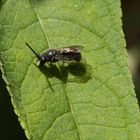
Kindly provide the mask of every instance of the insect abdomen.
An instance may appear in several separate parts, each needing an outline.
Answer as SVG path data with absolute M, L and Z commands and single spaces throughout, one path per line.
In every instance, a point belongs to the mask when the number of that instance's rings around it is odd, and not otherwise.
M 80 61 L 81 59 L 81 53 L 79 52 L 62 52 L 63 59 L 69 61 Z

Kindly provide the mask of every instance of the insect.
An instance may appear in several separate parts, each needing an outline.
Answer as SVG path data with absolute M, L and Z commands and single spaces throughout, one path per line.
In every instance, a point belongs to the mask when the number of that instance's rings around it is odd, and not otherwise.
M 38 59 L 38 66 L 44 65 L 45 63 L 49 63 L 52 67 L 52 63 L 59 62 L 57 61 L 70 62 L 80 62 L 81 58 L 81 53 L 79 49 L 79 48 L 83 46 L 76 45 L 68 47 L 55 49 L 50 49 L 47 51 L 40 54 L 37 54 L 28 43 L 25 42 L 25 43 L 31 51 L 35 54 Z

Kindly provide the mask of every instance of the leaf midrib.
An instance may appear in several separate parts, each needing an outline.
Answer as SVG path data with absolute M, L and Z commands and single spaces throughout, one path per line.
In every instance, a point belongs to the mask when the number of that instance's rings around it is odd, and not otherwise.
M 62 82 L 62 83 L 64 90 L 65 94 L 66 94 L 70 109 L 72 115 L 77 129 L 77 131 L 79 135 L 78 135 L 80 140 L 83 140 L 82 136 L 79 129 L 78 123 L 76 119 L 76 116 L 74 114 L 74 110 L 70 101 L 66 88 L 65 84 Z M 46 33 L 44 30 L 43 25 L 41 19 L 37 13 L 36 9 L 34 8 L 32 0 L 29 1 L 32 8 L 36 16 L 37 20 L 38 20 L 42 31 L 44 35 L 45 39 L 47 43 L 47 45 L 49 48 L 50 50 L 52 48 L 50 42 Z M 57 65 L 61 78 L 63 79 L 62 73 L 58 64 Z M 45 78 L 47 78 L 47 82 L 49 82 L 48 84 L 50 87 L 50 83 L 48 77 Z

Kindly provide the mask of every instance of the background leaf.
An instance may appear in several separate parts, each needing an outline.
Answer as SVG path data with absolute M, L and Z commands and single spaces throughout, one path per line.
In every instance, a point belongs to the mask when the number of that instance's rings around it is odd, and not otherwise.
M 26 134 L 29 139 L 45 139 L 49 140 L 58 139 L 67 139 L 71 140 L 86 139 L 104 140 L 115 139 L 123 140 L 134 139 L 139 139 L 140 137 L 139 111 L 133 88 L 133 86 L 127 64 L 126 53 L 124 48 L 125 44 L 121 27 L 121 22 L 120 1 L 104 0 L 105 1 L 97 0 L 84 0 L 86 1 L 78 0 L 73 1 L 71 0 L 56 0 L 58 1 L 53 0 L 27 1 L 28 0 L 18 1 L 13 0 L 11 1 L 4 1 L 0 6 L 1 11 L 0 14 L 0 52 L 1 68 L 3 72 L 3 77 L 7 83 L 9 92 L 17 115 L 19 116 L 20 123 L 25 130 Z M 82 55 L 86 62 L 86 63 L 79 66 L 68 66 L 65 68 L 57 67 L 57 65 L 52 68 L 48 68 L 47 65 L 40 69 L 34 65 L 35 57 L 29 49 L 25 46 L 25 42 L 28 42 L 36 52 L 41 52 L 49 48 L 58 48 L 77 44 L 84 46 L 84 50 L 82 50 Z

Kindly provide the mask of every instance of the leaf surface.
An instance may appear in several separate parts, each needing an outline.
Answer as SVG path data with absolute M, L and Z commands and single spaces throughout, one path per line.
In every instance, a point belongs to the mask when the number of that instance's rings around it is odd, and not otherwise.
M 128 68 L 126 51 L 124 47 L 125 43 L 122 31 L 121 15 L 120 4 L 120 0 L 34 0 L 8 0 L 0 3 L 0 52 L 1 68 L 3 73 L 3 77 L 6 82 L 16 114 L 19 116 L 20 123 L 25 130 L 26 135 L 28 139 L 39 140 L 95 140 L 135 140 L 140 139 L 140 127 L 139 118 L 140 114 L 132 83 L 131 76 Z M 58 63 L 51 68 L 47 64 L 42 67 L 38 67 L 34 64 L 36 61 L 36 57 L 25 44 L 27 41 L 38 54 L 48 49 L 64 47 L 75 45 L 81 45 L 85 47 L 81 52 L 84 60 L 81 64 L 64 66 Z

